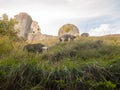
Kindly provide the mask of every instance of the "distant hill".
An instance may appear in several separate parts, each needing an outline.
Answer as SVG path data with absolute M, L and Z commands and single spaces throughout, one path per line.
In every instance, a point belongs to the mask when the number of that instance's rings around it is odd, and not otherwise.
M 107 35 L 103 35 L 106 36 L 120 36 L 120 34 L 109 34 Z

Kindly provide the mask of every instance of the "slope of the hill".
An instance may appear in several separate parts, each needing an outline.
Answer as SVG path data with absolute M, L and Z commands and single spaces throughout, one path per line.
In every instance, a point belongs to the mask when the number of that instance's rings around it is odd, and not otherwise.
M 0 40 L 0 42 L 1 47 L 0 48 L 0 89 L 3 90 L 118 90 L 120 86 L 120 52 L 120 42 L 119 37 L 88 37 L 84 38 L 80 37 L 75 41 L 66 42 L 62 43 L 59 43 L 53 46 L 49 47 L 48 51 L 42 54 L 28 53 L 23 51 L 22 49 L 25 43 L 20 41 L 18 42 L 13 42 L 8 40 L 10 39 L 6 37 Z

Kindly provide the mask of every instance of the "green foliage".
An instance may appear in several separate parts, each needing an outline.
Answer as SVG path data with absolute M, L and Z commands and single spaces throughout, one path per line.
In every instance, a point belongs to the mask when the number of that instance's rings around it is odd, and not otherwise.
M 14 26 L 16 24 L 15 20 L 11 18 L 10 20 L 9 20 L 7 15 L 5 14 L 3 14 L 2 19 L 0 22 L 0 35 L 6 35 L 12 37 L 16 36 L 17 32 L 15 31 Z
M 8 21 L 8 15 L 7 14 L 3 14 L 2 16 L 3 20 Z
M 117 47 L 109 45 L 104 44 L 103 41 L 99 40 L 95 41 L 74 41 L 74 44 L 73 42 L 61 43 L 57 44 L 55 47 L 51 47 L 50 49 L 47 53 L 43 54 L 42 58 L 45 59 L 56 61 L 63 60 L 67 58 L 70 58 L 72 60 L 85 60 L 83 61 L 87 60 L 87 62 L 90 58 L 90 60 L 93 59 L 101 59 L 106 60 L 111 59 L 115 57 L 118 57 L 119 55 L 119 46 Z
M 10 37 L 4 36 L 2 38 L 1 36 L 0 43 L 0 55 L 5 55 L 6 54 L 7 55 L 8 53 L 9 55 L 12 50 L 13 49 L 12 42 L 9 38 Z
M 86 90 L 90 89 L 91 90 L 96 90 L 100 88 L 100 90 L 111 90 L 115 88 L 116 88 L 116 84 L 115 84 L 111 81 L 106 81 L 106 70 L 102 71 L 103 69 L 98 67 L 94 67 L 94 71 L 92 65 L 88 67 L 89 66 L 85 67 L 87 66 L 81 68 L 79 67 L 73 67 L 69 68 L 69 66 L 64 67 L 60 68 L 61 67 L 57 68 L 45 69 L 46 67 L 46 65 L 42 66 L 42 67 L 36 63 L 28 62 L 29 63 L 24 63 L 15 67 L 7 74 L 5 75 L 6 74 L 2 75 L 5 76 L 7 75 L 7 77 L 3 77 L 6 79 L 2 80 L 6 83 L 2 83 L 3 85 L 2 89 L 11 90 L 27 90 L 40 90 L 38 89 L 46 90 L 50 89 L 55 90 L 59 90 L 63 89 L 68 90 L 68 89 L 73 90 L 85 89 Z M 98 79 L 98 77 L 99 73 L 101 75 Z M 3 68 L 2 68 L 3 70 L 5 69 Z M 97 71 L 97 72 L 95 71 L 96 69 Z M 49 67 L 48 65 L 47 67 Z M 98 75 L 96 75 L 97 73 Z
M 105 82 L 101 81 L 96 83 L 95 84 L 90 90 L 97 90 L 99 87 L 99 90 L 112 90 L 116 88 L 116 84 L 115 84 L 110 81 L 103 81 Z
M 59 43 L 55 46 L 49 48 L 48 51 L 41 54 L 27 53 L 22 50 L 24 45 L 25 45 L 25 42 L 20 41 L 16 42 L 10 39 L 6 36 L 5 36 L 0 39 L 0 90 L 119 90 L 120 84 L 120 52 L 119 54 L 120 48 L 119 43 L 115 45 L 111 44 L 109 44 L 114 42 L 110 39 L 106 39 L 110 41 L 108 45 L 104 40 L 105 39 L 93 38 L 84 38 L 86 39 L 80 38 L 79 40 L 71 42 Z

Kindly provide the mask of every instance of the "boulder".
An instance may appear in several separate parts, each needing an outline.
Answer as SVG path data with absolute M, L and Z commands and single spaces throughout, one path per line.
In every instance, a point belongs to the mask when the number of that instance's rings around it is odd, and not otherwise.
M 81 36 L 86 37 L 90 36 L 89 35 L 89 33 L 82 33 Z
M 74 36 L 79 35 L 79 30 L 75 25 L 71 24 L 66 24 L 64 25 L 60 28 L 58 32 L 58 36 L 61 36 L 65 34 L 69 34 L 74 35 Z
M 36 53 L 40 53 L 47 50 L 48 48 L 44 45 L 40 43 L 36 43 L 38 44 L 28 44 L 24 46 L 23 51 L 31 52 Z
M 21 13 L 19 14 L 14 16 L 14 18 L 17 22 L 17 24 L 15 26 L 15 30 L 18 30 L 18 36 L 20 36 L 24 38 L 27 38 L 29 31 L 30 33 L 31 28 L 32 20 L 31 16 L 26 13 Z

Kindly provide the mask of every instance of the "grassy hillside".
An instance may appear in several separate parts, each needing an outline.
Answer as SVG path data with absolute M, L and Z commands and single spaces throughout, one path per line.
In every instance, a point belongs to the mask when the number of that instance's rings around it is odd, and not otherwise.
M 15 41 L 11 40 L 7 37 L 0 37 L 0 86 L 0 90 L 119 90 L 120 88 L 120 41 L 119 36 L 106 36 L 104 37 L 88 37 L 84 38 L 80 37 L 75 41 L 62 43 L 58 43 L 55 45 L 54 46 L 53 43 L 49 43 L 53 45 L 48 45 L 46 46 L 50 46 L 47 52 L 45 52 L 41 54 L 29 53 L 22 51 L 23 47 L 26 43 L 26 42 L 19 40 L 20 41 Z

